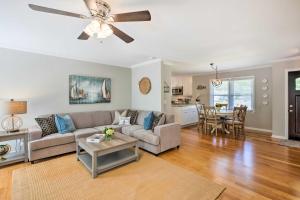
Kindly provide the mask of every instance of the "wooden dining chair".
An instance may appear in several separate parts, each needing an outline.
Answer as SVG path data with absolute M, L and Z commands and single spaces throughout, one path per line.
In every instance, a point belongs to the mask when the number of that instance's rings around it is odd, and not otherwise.
M 205 117 L 204 108 L 204 104 L 197 103 L 194 105 L 196 105 L 198 116 L 198 123 L 197 128 L 199 133 L 200 129 L 201 126 L 202 131 L 203 131 L 205 123 Z
M 222 128 L 222 122 L 218 117 L 216 112 L 216 108 L 213 106 L 204 106 L 205 120 L 205 132 L 207 135 L 207 130 L 209 127 L 210 133 L 216 133 L 216 137 L 218 134 L 218 128 Z
M 245 122 L 247 110 L 247 106 L 240 106 L 238 107 L 234 107 L 233 112 L 232 119 L 227 120 L 225 121 L 225 125 L 227 130 L 232 130 L 232 133 L 234 138 L 239 138 L 242 134 L 243 136 L 244 140 L 246 136 L 245 133 Z

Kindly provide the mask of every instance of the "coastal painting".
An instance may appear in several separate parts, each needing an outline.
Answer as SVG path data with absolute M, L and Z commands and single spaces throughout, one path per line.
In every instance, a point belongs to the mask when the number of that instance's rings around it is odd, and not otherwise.
M 109 78 L 96 77 L 86 76 L 74 75 L 70 75 L 69 78 L 69 103 L 72 104 L 87 104 L 106 103 L 110 103 L 111 101 L 111 79 Z

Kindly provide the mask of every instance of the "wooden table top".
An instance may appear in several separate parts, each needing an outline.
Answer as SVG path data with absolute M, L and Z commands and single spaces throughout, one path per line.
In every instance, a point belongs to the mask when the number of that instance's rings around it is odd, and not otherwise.
M 99 143 L 94 143 L 88 142 L 87 143 L 86 138 L 80 138 L 78 141 L 79 146 L 80 146 L 87 150 L 87 148 L 91 151 L 93 152 L 97 152 L 115 148 L 126 144 L 134 143 L 138 142 L 138 140 L 132 137 L 128 136 L 124 134 L 119 133 L 115 133 L 110 141 L 103 141 Z

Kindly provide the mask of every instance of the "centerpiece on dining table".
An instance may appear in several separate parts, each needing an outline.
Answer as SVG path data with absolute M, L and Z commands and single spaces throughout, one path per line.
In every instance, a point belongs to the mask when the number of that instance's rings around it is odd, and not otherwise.
M 105 136 L 105 139 L 106 141 L 110 141 L 112 138 L 115 132 L 116 131 L 112 128 L 105 128 L 103 132 Z
M 223 105 L 219 103 L 216 103 L 215 105 L 217 113 L 218 111 L 219 113 Z

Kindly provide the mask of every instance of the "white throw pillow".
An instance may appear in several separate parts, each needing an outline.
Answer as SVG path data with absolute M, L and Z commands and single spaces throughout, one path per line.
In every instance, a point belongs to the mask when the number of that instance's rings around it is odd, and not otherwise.
M 119 123 L 119 118 L 122 117 L 126 117 L 127 113 L 127 110 L 123 111 L 121 115 L 118 111 L 115 111 L 115 115 L 114 120 L 112 124 L 113 125 L 118 125 Z
M 130 117 L 121 117 L 120 115 L 119 120 L 119 125 L 130 125 Z

